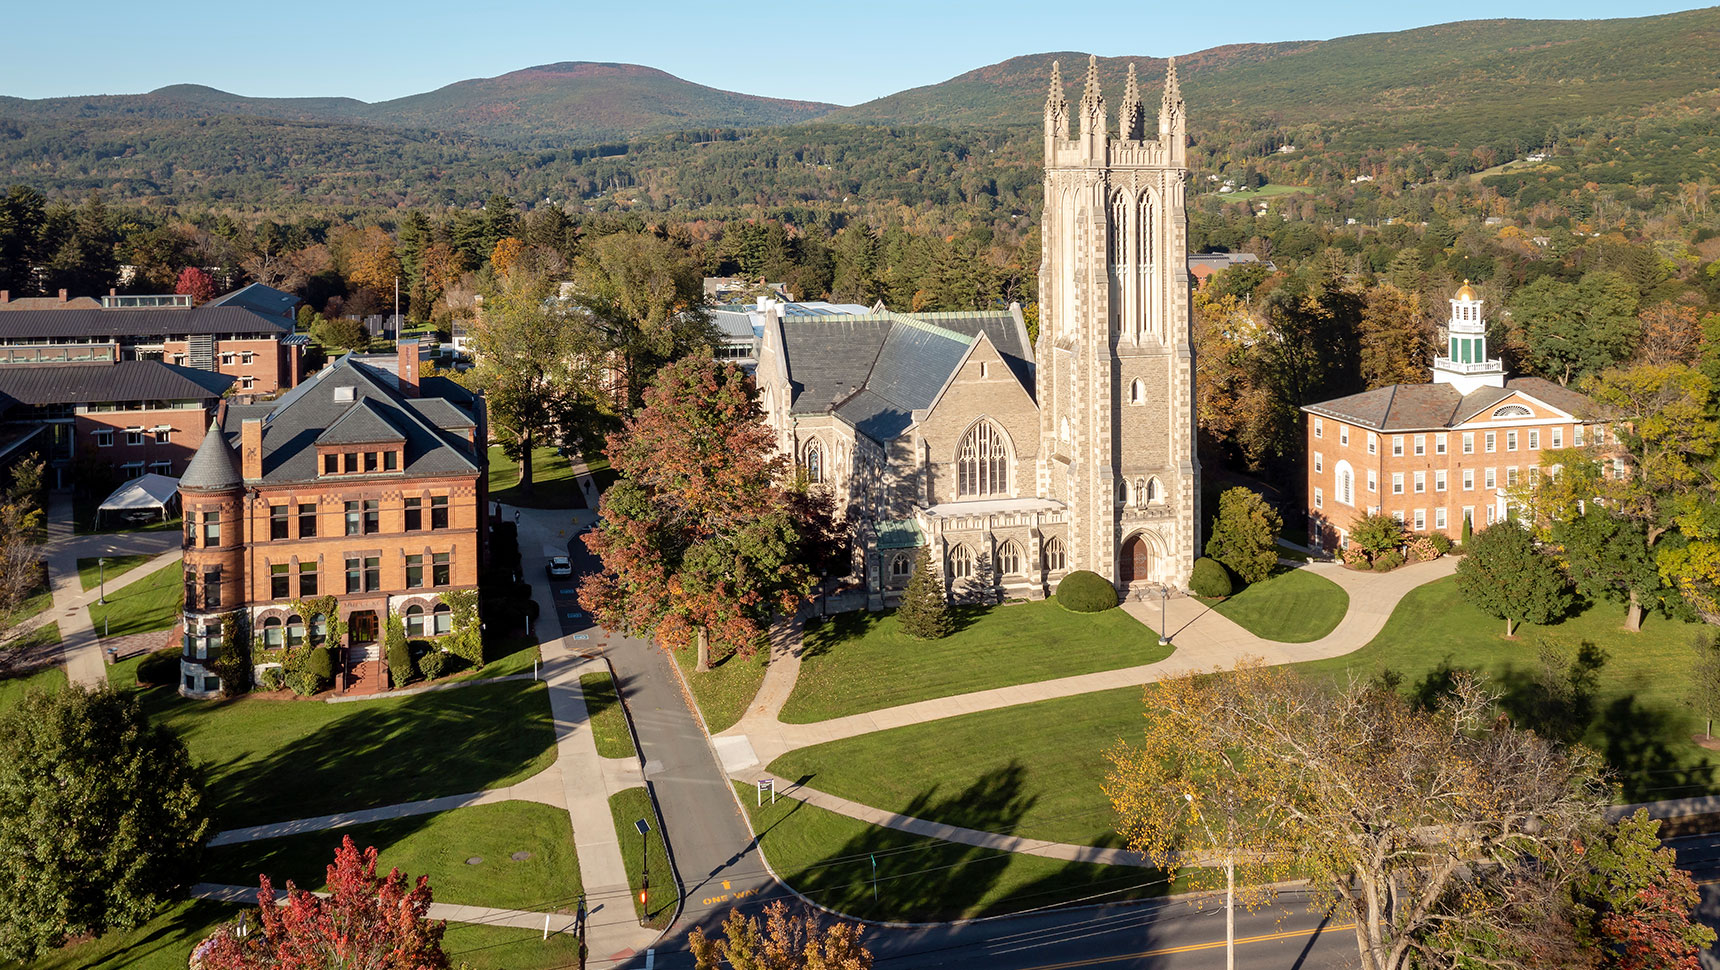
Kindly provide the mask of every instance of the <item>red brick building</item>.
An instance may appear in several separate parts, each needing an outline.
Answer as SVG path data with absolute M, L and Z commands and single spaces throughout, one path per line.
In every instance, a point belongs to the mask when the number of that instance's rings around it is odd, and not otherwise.
M 1307 406 L 1307 505 L 1310 543 L 1329 550 L 1343 547 L 1354 519 L 1376 512 L 1391 514 L 1415 532 L 1441 532 L 1458 539 L 1466 517 L 1477 531 L 1507 515 L 1511 490 L 1528 476 L 1539 474 L 1541 451 L 1605 443 L 1606 428 L 1589 419 L 1590 402 L 1581 394 L 1541 378 L 1507 378 L 1500 361 L 1487 356 L 1483 302 L 1467 282 L 1451 302 L 1446 355 L 1436 358 L 1431 384 L 1389 386 Z
M 487 527 L 486 438 L 483 399 L 442 378 L 421 379 L 416 341 L 403 341 L 392 369 L 347 355 L 273 403 L 226 406 L 217 432 L 209 435 L 179 483 L 184 511 L 185 631 L 181 693 L 208 697 L 220 691 L 220 680 L 205 663 L 220 655 L 225 620 L 234 616 L 268 648 L 326 644 L 338 650 L 341 689 L 374 690 L 386 684 L 380 640 L 388 616 L 401 616 L 410 637 L 434 638 L 452 632 L 453 617 L 444 593 L 476 589 Z M 294 605 L 333 597 L 336 616 L 309 612 Z M 346 626 L 345 640 L 330 639 L 331 618 Z

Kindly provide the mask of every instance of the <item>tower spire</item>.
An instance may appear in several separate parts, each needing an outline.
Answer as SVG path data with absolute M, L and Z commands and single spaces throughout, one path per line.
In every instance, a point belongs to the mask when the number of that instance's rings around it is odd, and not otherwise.
M 1120 111 L 1120 138 L 1127 140 L 1140 140 L 1143 136 L 1142 128 L 1143 112 L 1135 64 L 1131 62 L 1128 66 L 1126 85 Z
M 1096 55 L 1090 55 L 1081 106 L 1083 111 L 1083 123 L 1086 124 L 1088 118 L 1095 116 L 1104 110 L 1104 99 L 1101 91 L 1096 60 Z
M 1061 76 L 1059 62 L 1053 60 L 1048 95 L 1045 107 L 1045 124 L 1047 136 L 1055 135 L 1066 140 L 1069 136 L 1069 105 L 1065 94 Z
M 1165 135 L 1181 128 L 1185 109 L 1184 101 L 1180 92 L 1180 86 L 1175 57 L 1168 58 L 1167 70 L 1160 112 L 1160 134 Z

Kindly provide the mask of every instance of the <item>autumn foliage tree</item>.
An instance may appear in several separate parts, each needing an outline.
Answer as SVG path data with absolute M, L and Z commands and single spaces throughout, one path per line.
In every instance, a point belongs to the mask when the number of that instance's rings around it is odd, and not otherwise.
M 284 903 L 279 900 L 268 875 L 260 878 L 259 905 L 262 931 L 239 936 L 231 926 L 224 927 L 200 949 L 195 965 L 201 970 L 323 970 L 337 967 L 343 970 L 445 970 L 450 965 L 441 947 L 445 923 L 428 918 L 432 895 L 427 876 L 419 876 L 414 884 L 396 868 L 383 878 L 376 875 L 376 848 L 359 851 L 347 835 L 327 868 L 326 895 L 319 896 L 287 883 Z
M 1691 918 L 1702 897 L 1688 873 L 1678 868 L 1675 851 L 1662 845 L 1659 833 L 1660 823 L 1642 809 L 1586 841 L 1583 870 L 1572 891 L 1576 927 L 1601 970 L 1698 970 L 1701 952 L 1715 942 L 1715 932 Z
M 196 266 L 188 266 L 183 268 L 178 277 L 175 287 L 175 294 L 190 295 L 195 306 L 206 303 L 215 297 L 215 283 L 211 275 Z
M 765 907 L 765 922 L 761 925 L 757 917 L 743 917 L 738 910 L 731 910 L 720 938 L 709 937 L 698 927 L 687 935 L 697 970 L 720 970 L 725 966 L 734 970 L 870 970 L 873 956 L 860 942 L 860 925 L 841 921 L 824 928 L 815 915 L 789 915 L 786 903 L 778 901 Z
M 752 380 L 736 366 L 691 356 L 663 369 L 645 393 L 645 405 L 609 438 L 607 456 L 619 477 L 601 499 L 599 526 L 584 537 L 589 548 L 603 561 L 603 569 L 584 578 L 579 600 L 607 627 L 654 634 L 665 646 L 698 646 L 698 670 L 709 670 L 712 645 L 745 655 L 751 653 L 774 612 L 791 613 L 811 592 L 815 578 L 807 563 L 805 536 L 821 530 L 802 519 L 804 505 L 793 498 L 786 461 L 776 451 L 773 434 L 763 422 Z

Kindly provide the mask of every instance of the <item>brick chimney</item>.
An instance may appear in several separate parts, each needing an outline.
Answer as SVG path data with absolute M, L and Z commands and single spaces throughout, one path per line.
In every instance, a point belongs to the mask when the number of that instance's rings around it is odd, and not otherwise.
M 10 302 L 10 294 L 9 290 L 0 289 L 0 305 L 4 305 Z
M 263 421 L 259 419 L 244 419 L 241 428 L 241 475 L 247 482 L 261 479 L 263 472 Z
M 68 291 L 64 287 L 58 290 L 58 299 L 61 304 L 68 302 Z
M 399 390 L 406 397 L 415 398 L 420 396 L 421 349 L 419 339 L 401 339 L 397 344 L 398 360 L 397 372 Z

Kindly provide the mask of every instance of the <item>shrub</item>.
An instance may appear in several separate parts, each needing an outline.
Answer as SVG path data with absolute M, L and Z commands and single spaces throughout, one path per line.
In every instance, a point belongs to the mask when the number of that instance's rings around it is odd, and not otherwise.
M 304 671 L 287 674 L 285 680 L 288 687 L 292 689 L 295 694 L 305 697 L 314 695 L 318 690 L 320 686 L 316 678 L 308 672 Z
M 1442 554 L 1430 537 L 1426 536 L 1418 536 L 1409 544 L 1409 554 L 1414 561 L 1423 562 L 1429 561 L 1439 558 Z
M 1404 526 L 1393 516 L 1382 513 L 1375 513 L 1355 520 L 1349 534 L 1350 542 L 1364 551 L 1371 559 L 1388 550 L 1396 549 L 1403 540 Z
M 1404 565 L 1406 561 L 1404 555 L 1393 548 L 1382 553 L 1373 560 L 1373 570 L 1381 572 L 1385 572 L 1395 569 Z
M 1451 552 L 1454 544 L 1451 539 L 1442 532 L 1434 532 L 1428 537 L 1431 543 L 1438 554 L 1442 556 Z
M 136 681 L 141 686 L 169 686 L 178 684 L 180 673 L 180 649 L 170 647 L 153 652 L 140 661 L 136 669 Z
M 1207 557 L 1201 557 L 1194 562 L 1189 582 L 1190 589 L 1195 595 L 1205 598 L 1220 598 L 1228 596 L 1233 592 L 1233 586 L 1229 572 L 1220 562 Z
M 412 660 L 405 634 L 403 622 L 399 616 L 390 616 L 387 621 L 386 632 L 386 659 L 392 683 L 395 687 L 403 686 L 411 680 L 414 672 Z
M 427 680 L 434 680 L 444 675 L 450 666 L 449 662 L 451 655 L 438 648 L 433 648 L 419 659 L 418 666 L 420 671 Z
M 279 667 L 267 667 L 257 678 L 258 684 L 264 691 L 279 691 L 285 686 L 286 678 L 284 670 Z
M 1095 613 L 1114 608 L 1118 605 L 1117 589 L 1108 581 L 1094 572 L 1078 569 L 1064 577 L 1059 584 L 1055 596 L 1059 605 L 1072 612 L 1085 613 Z
M 1362 569 L 1370 568 L 1370 562 L 1367 553 L 1358 546 L 1352 544 L 1342 549 L 1339 554 L 1342 561 L 1346 566 Z
M 333 660 L 330 650 L 325 646 L 317 646 L 308 651 L 305 662 L 304 673 L 313 678 L 319 688 L 332 684 L 334 675 Z

